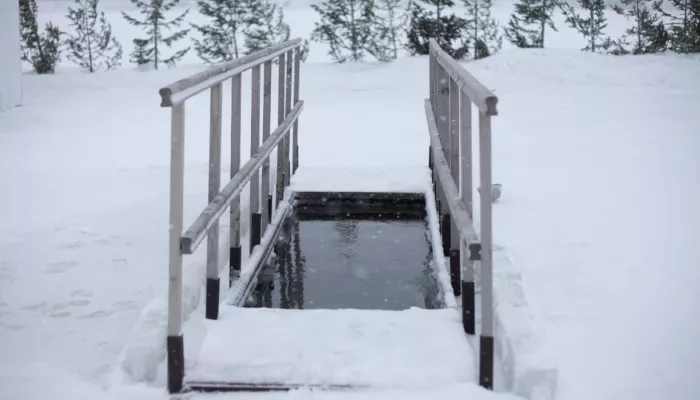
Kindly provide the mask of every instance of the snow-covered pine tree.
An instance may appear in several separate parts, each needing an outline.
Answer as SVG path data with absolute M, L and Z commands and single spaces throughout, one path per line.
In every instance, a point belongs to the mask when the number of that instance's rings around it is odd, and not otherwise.
M 271 4 L 268 0 L 252 0 L 255 4 L 251 9 L 250 24 L 245 33 L 245 39 L 244 43 L 247 53 L 258 51 L 270 46 L 281 43 L 290 39 L 290 27 L 285 21 L 282 7 L 275 4 Z
M 491 15 L 492 0 L 462 0 L 466 7 L 467 11 L 466 24 L 467 24 L 466 35 L 473 48 L 473 58 L 476 59 L 484 58 L 499 51 L 502 46 L 502 37 L 498 23 Z
M 587 41 L 587 45 L 581 50 L 585 51 L 596 52 L 605 51 L 611 46 L 611 39 L 605 36 L 604 30 L 607 26 L 607 19 L 605 15 L 605 11 L 607 7 L 604 0 L 577 0 L 580 7 L 584 12 L 583 15 L 577 13 L 572 5 L 566 2 L 562 2 L 561 9 L 567 23 L 581 34 Z
M 453 0 L 415 0 L 411 5 L 411 15 L 407 37 L 407 49 L 414 55 L 418 54 L 424 55 L 429 53 L 429 39 L 434 38 L 443 50 L 455 59 L 461 59 L 468 55 L 469 43 L 463 39 L 467 27 L 464 19 L 456 16 L 450 9 L 454 6 Z M 427 9 L 431 6 L 435 11 Z
M 407 10 L 402 6 L 403 0 L 376 0 L 376 7 L 373 28 L 375 32 L 377 48 L 373 50 L 374 56 L 383 61 L 388 61 L 397 58 L 399 50 L 403 47 L 403 43 L 402 38 L 404 37 L 408 20 Z
M 176 42 L 184 38 L 190 29 L 178 29 L 189 12 L 189 8 L 174 19 L 167 20 L 165 14 L 179 4 L 181 0 L 130 0 L 136 7 L 138 11 L 142 16 L 140 20 L 122 12 L 123 17 L 131 24 L 145 29 L 147 38 L 137 38 L 133 40 L 135 48 L 131 55 L 131 61 L 139 65 L 152 64 L 156 70 L 162 64 L 173 66 L 190 50 L 189 46 L 176 52 L 167 58 L 163 54 L 163 45 L 169 48 Z
M 552 19 L 555 7 L 558 5 L 558 0 L 520 0 L 515 6 L 515 11 L 511 16 L 508 25 L 505 29 L 505 34 L 509 41 L 518 47 L 523 48 L 544 48 L 545 44 L 545 31 L 547 26 L 556 32 L 557 30 Z
M 31 63 L 36 73 L 41 74 L 54 73 L 55 67 L 60 60 L 61 50 L 61 36 L 64 34 L 59 29 L 50 22 L 45 25 L 45 31 L 40 34 L 37 20 L 38 8 L 35 0 L 20 0 L 19 5 L 20 11 L 21 59 Z
M 112 35 L 111 26 L 106 20 L 104 12 L 98 13 L 97 8 L 99 0 L 74 0 L 76 8 L 69 8 L 67 17 L 76 32 L 65 41 L 69 50 L 68 59 L 77 64 L 85 70 L 91 73 L 101 69 L 109 70 L 119 65 L 122 57 L 122 47 Z
M 667 28 L 671 37 L 672 50 L 681 53 L 695 53 L 700 52 L 700 0 L 670 0 L 671 4 L 680 12 L 673 14 L 669 13 L 661 8 L 661 2 L 656 5 L 655 10 L 668 19 Z
M 633 25 L 625 31 L 625 34 L 617 41 L 611 53 L 618 55 L 631 53 L 636 55 L 660 52 L 668 49 L 670 38 L 668 33 L 665 28 L 660 14 L 653 10 L 660 7 L 661 0 L 620 0 L 621 4 L 629 8 L 625 9 L 619 5 L 612 5 L 613 10 L 627 19 L 633 21 Z M 632 39 L 631 48 L 628 48 L 630 38 Z
M 244 33 L 251 23 L 251 17 L 254 12 L 253 8 L 255 0 L 198 0 L 197 4 L 200 14 L 208 18 L 210 22 L 201 25 L 191 24 L 196 31 L 201 35 L 201 39 L 193 40 L 196 53 L 203 61 L 211 64 L 233 60 L 244 54 Z
M 373 0 L 325 0 L 319 5 L 312 5 L 313 9 L 321 15 L 321 21 L 316 23 L 311 35 L 311 39 L 318 42 L 323 42 L 329 45 L 329 55 L 338 63 L 362 61 L 365 57 L 375 46 L 371 27 L 374 16 L 374 7 Z

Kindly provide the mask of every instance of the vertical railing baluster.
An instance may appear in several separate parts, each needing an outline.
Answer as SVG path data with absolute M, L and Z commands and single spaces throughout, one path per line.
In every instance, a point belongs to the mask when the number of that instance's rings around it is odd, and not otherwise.
M 451 175 L 457 188 L 459 188 L 460 182 L 460 137 L 459 132 L 460 108 L 460 91 L 456 82 L 452 77 L 449 77 L 449 128 L 450 132 L 449 137 L 449 159 Z M 461 295 L 460 250 L 460 235 L 456 224 L 453 217 L 450 226 L 450 245 L 449 256 L 451 283 L 455 296 Z
M 263 122 L 262 120 L 263 143 L 267 140 L 270 135 L 271 127 L 271 87 L 272 61 L 268 61 L 264 63 L 263 80 Z M 261 232 L 264 233 L 270 221 L 271 215 L 271 203 L 270 180 L 270 161 L 268 156 L 265 161 L 262 168 L 262 187 L 261 191 L 262 211 L 262 215 Z
M 251 107 L 251 130 L 250 153 L 251 158 L 255 154 L 260 145 L 260 65 L 256 65 L 252 70 Z M 249 253 L 252 254 L 254 247 L 260 244 L 261 238 L 260 190 L 260 175 L 257 169 L 250 181 L 250 216 L 251 228 Z
M 286 66 L 285 105 L 285 117 L 290 113 L 292 106 L 292 92 L 293 54 L 293 50 L 288 50 L 286 58 Z M 284 186 L 288 187 L 291 179 L 290 152 L 290 136 L 288 132 L 283 139 L 284 147 Z
M 184 166 L 185 114 L 185 104 L 181 103 L 172 107 L 171 124 L 170 196 L 169 237 L 169 270 L 168 293 L 167 356 L 168 380 L 168 389 L 170 393 L 178 393 L 183 389 L 184 369 L 184 343 L 182 329 L 182 257 L 180 249 L 180 237 L 183 227 Z
M 430 46 L 429 51 L 429 97 L 431 105 L 434 105 L 435 99 L 435 83 L 436 75 L 435 62 L 435 58 L 432 46 Z
M 435 53 L 433 49 L 432 45 L 429 45 L 429 91 L 429 97 L 433 113 L 435 116 L 435 85 L 437 78 L 437 70 L 436 66 Z M 429 152 L 428 163 L 431 170 L 432 191 L 437 199 L 436 186 L 436 173 L 433 167 L 433 163 L 432 146 L 429 145 Z
M 219 192 L 220 188 L 221 162 L 222 88 L 222 84 L 217 84 L 210 89 L 210 128 L 209 151 L 209 173 L 208 202 L 211 202 Z M 219 239 L 219 224 L 218 219 L 207 232 L 207 262 L 206 273 L 207 279 L 206 290 L 205 314 L 207 319 L 218 319 L 220 282 L 219 277 L 218 259 Z
M 480 270 L 481 308 L 480 367 L 479 381 L 481 386 L 493 390 L 494 344 L 493 325 L 492 270 L 492 203 L 491 148 L 491 117 L 480 111 L 479 116 L 479 143 L 480 185 L 481 189 L 480 198 L 481 253 Z
M 471 99 L 462 91 L 460 104 L 461 170 L 461 197 L 469 216 L 473 222 L 472 192 L 473 188 L 472 179 L 472 108 Z M 461 264 L 463 269 L 462 284 L 462 318 L 464 330 L 468 334 L 475 334 L 475 306 L 476 308 L 474 273 L 474 261 L 467 243 L 462 239 L 460 244 L 461 256 Z
M 295 48 L 294 53 L 294 91 L 293 100 L 295 106 L 299 100 L 300 90 L 300 75 L 301 53 L 301 46 Z M 294 121 L 293 128 L 293 141 L 292 174 L 296 173 L 299 165 L 299 159 L 298 118 Z
M 434 94 L 434 100 L 433 109 L 436 125 L 438 129 L 438 137 L 442 140 L 442 134 L 440 130 L 440 120 L 439 115 L 440 103 L 442 99 L 439 93 L 440 87 L 440 81 L 442 73 L 442 67 L 439 63 L 436 52 L 434 54 L 435 71 Z M 438 214 L 438 224 L 442 225 L 442 217 L 441 208 L 442 210 L 443 197 L 440 180 L 436 171 L 435 176 L 435 184 L 436 206 Z M 437 151 L 444 151 L 441 149 L 437 149 Z
M 450 163 L 449 148 L 450 144 L 449 129 L 449 76 L 446 70 L 438 64 L 438 77 L 437 104 L 437 124 L 443 155 L 447 162 Z M 451 231 L 450 212 L 442 185 L 439 185 L 440 190 L 439 214 L 440 212 L 440 225 L 442 240 L 443 255 L 448 258 L 451 241 Z
M 278 110 L 278 125 L 281 124 L 285 117 L 285 55 L 283 52 L 278 59 L 278 100 L 277 104 Z M 284 186 L 283 165 L 285 157 L 284 156 L 284 147 L 283 143 L 279 143 L 277 147 L 277 168 L 275 206 L 276 208 L 282 199 L 284 191 Z
M 239 170 L 241 158 L 241 112 L 242 86 L 241 73 L 232 77 L 231 86 L 231 156 L 230 178 L 232 179 Z M 231 286 L 234 279 L 238 278 L 240 272 L 242 259 L 240 237 L 240 195 L 231 201 L 230 210 L 230 243 L 229 266 L 229 286 Z

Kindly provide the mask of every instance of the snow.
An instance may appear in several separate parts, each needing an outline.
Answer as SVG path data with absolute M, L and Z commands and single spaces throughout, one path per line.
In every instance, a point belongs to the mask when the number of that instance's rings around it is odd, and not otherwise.
M 440 282 L 439 288 L 445 301 L 445 307 L 450 308 L 458 308 L 458 304 L 455 298 L 451 282 L 450 270 L 448 257 L 443 257 L 435 256 L 432 267 L 437 274 L 438 282 Z M 437 210 L 435 195 L 431 189 L 426 192 L 426 209 L 428 216 L 429 232 L 432 251 L 434 255 L 439 255 L 443 253 L 442 242 L 442 238 L 440 233 L 439 218 Z
M 401 167 L 392 166 L 383 168 L 351 167 L 306 167 L 300 168 L 291 180 L 291 188 L 297 192 L 354 192 L 377 193 L 424 193 L 431 190 L 431 185 L 429 171 L 426 166 L 416 165 L 409 165 Z
M 493 279 L 493 299 L 495 311 L 495 328 L 494 337 L 502 378 L 501 384 L 503 389 L 530 399 L 546 400 L 556 398 L 559 376 L 558 356 L 548 342 L 548 335 L 540 310 L 531 306 L 525 293 L 524 282 L 522 272 L 514 263 L 504 248 L 496 246 L 493 253 L 494 274 Z M 477 330 L 481 327 L 480 318 L 477 322 Z
M 469 362 L 475 356 L 462 332 L 459 313 L 455 309 L 435 310 L 411 309 L 402 311 L 358 310 L 302 310 L 256 309 L 224 307 L 219 321 L 207 321 L 209 331 L 196 364 L 191 371 L 186 372 L 186 381 L 273 383 L 306 383 L 322 385 L 351 385 L 381 388 L 427 388 L 445 385 L 474 382 L 475 376 L 474 365 Z
M 276 207 L 268 228 L 265 229 L 259 245 L 254 247 L 253 251 L 248 258 L 244 266 L 241 267 L 241 275 L 231 287 L 226 296 L 225 304 L 243 304 L 242 298 L 250 293 L 245 293 L 247 283 L 256 278 L 254 266 L 263 262 L 266 255 L 265 249 L 269 249 L 273 240 L 278 239 L 279 230 L 291 207 L 291 203 L 294 195 L 292 190 L 286 189 L 283 198 Z
M 700 335 L 700 280 L 695 239 L 700 236 L 700 167 L 697 155 L 700 151 L 700 57 L 668 54 L 620 58 L 580 53 L 583 42 L 557 18 L 560 33 L 548 32 L 548 50 L 506 50 L 498 56 L 464 65 L 499 96 L 499 116 L 493 119 L 494 181 L 503 184 L 503 195 L 494 206 L 494 237 L 520 275 L 529 310 L 542 316 L 547 348 L 551 347 L 559 365 L 558 400 L 582 400 L 616 398 L 642 400 L 700 398 L 700 383 L 693 374 L 700 368 L 700 349 L 695 341 Z M 23 75 L 24 105 L 0 114 L 0 368 L 3 397 L 21 399 L 130 398 L 163 399 L 163 299 L 166 291 L 169 140 L 169 112 L 159 107 L 158 88 L 204 69 L 192 53 L 181 67 L 140 73 L 130 66 L 112 72 L 87 75 L 64 63 L 55 76 Z M 309 62 L 303 65 L 301 95 L 306 104 L 300 120 L 300 174 L 294 185 L 301 184 L 305 168 L 336 167 L 321 180 L 310 179 L 303 184 L 329 191 L 351 167 L 379 172 L 390 166 L 396 186 L 419 188 L 423 177 L 406 177 L 427 164 L 428 137 L 422 103 L 427 94 L 428 63 L 424 57 L 401 59 L 391 64 L 329 65 L 322 47 L 312 44 Z M 185 222 L 192 221 L 206 205 L 208 161 L 208 95 L 199 95 L 187 103 L 186 135 Z M 201 315 L 204 250 L 185 258 L 187 306 L 192 316 L 185 328 L 187 354 L 198 354 L 195 337 L 205 337 Z M 467 383 L 424 392 L 374 392 L 375 398 L 452 396 L 482 392 Z M 307 2 L 293 3 L 286 12 L 295 35 L 308 37 L 315 18 Z M 117 11 L 132 5 L 107 0 L 104 6 L 127 53 L 134 30 L 122 21 Z M 65 11 L 69 1 L 39 2 L 41 16 L 66 28 Z M 361 395 L 300 391 L 259 397 L 336 398 Z M 242 192 L 242 242 L 247 256 L 248 192 Z M 508 3 L 498 4 L 494 14 L 504 23 L 510 10 Z M 611 34 L 618 34 L 628 23 L 611 15 Z M 222 246 L 228 238 L 228 218 L 223 216 L 221 230 Z M 249 138 L 244 135 L 242 153 L 247 160 Z M 242 115 L 249 116 L 250 104 L 245 100 Z M 230 99 L 229 85 L 224 86 L 224 100 Z M 229 155 L 225 152 L 221 164 L 227 166 Z M 225 112 L 223 131 L 229 130 Z
M 295 390 L 288 393 L 281 393 L 277 392 L 254 394 L 247 393 L 243 394 L 223 393 L 195 395 L 192 399 L 231 400 L 239 399 L 266 400 L 288 399 L 293 400 L 384 400 L 405 400 L 461 398 L 472 400 L 515 400 L 519 398 L 509 394 L 502 393 L 494 394 L 474 384 L 453 384 L 436 388 L 420 389 L 413 388 L 407 389 L 366 390 L 340 391 L 325 391 L 305 389 Z

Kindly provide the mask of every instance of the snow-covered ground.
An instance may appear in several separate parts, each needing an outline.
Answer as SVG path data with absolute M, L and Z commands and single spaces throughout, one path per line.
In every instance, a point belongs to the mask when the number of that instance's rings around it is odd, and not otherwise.
M 695 240 L 700 237 L 700 160 L 700 56 L 660 55 L 618 58 L 580 53 L 581 39 L 561 23 L 547 50 L 506 50 L 498 56 L 464 65 L 500 97 L 499 116 L 494 119 L 494 179 L 504 185 L 503 196 L 494 207 L 496 244 L 505 246 L 522 272 L 530 301 L 545 315 L 549 343 L 556 351 L 560 368 L 558 399 L 700 399 L 700 383 L 693 375 L 700 367 L 700 321 L 700 271 L 696 267 Z M 204 68 L 192 54 L 176 69 L 140 73 L 127 66 L 114 72 L 87 75 L 64 63 L 56 76 L 24 75 L 25 105 L 0 115 L 0 384 L 5 399 L 98 397 L 156 398 L 164 395 L 159 385 L 149 390 L 114 385 L 112 373 L 144 308 L 150 310 L 155 333 L 163 327 L 162 300 L 166 288 L 169 139 L 169 110 L 159 108 L 157 88 Z M 427 93 L 427 58 L 404 58 L 390 64 L 332 65 L 325 58 L 322 46 L 312 45 L 309 62 L 302 66 L 302 97 L 306 102 L 300 125 L 302 166 L 397 167 L 426 165 L 428 138 L 422 102 Z M 187 103 L 186 221 L 191 221 L 206 203 L 208 99 L 204 94 Z M 309 36 L 315 17 L 307 2 L 292 2 L 286 11 L 295 36 Z M 105 4 L 116 32 L 126 48 L 135 31 L 118 16 L 123 2 Z M 62 17 L 69 2 L 39 2 L 42 18 L 66 26 Z M 193 277 L 202 272 L 202 251 L 186 260 Z M 511 6 L 497 3 L 496 15 L 504 22 Z M 625 29 L 619 18 L 611 18 L 611 34 Z M 250 140 L 244 136 L 244 155 Z

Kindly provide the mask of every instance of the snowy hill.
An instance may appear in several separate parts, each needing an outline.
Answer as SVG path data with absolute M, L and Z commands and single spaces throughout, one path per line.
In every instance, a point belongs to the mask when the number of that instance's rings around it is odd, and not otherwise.
M 494 178 L 504 185 L 504 195 L 494 207 L 496 244 L 505 247 L 523 273 L 527 293 L 545 317 L 548 336 L 561 364 L 558 400 L 700 398 L 700 385 L 693 373 L 700 368 L 700 325 L 693 316 L 700 312 L 700 273 L 696 266 L 695 238 L 700 237 L 700 160 L 700 56 L 657 55 L 634 57 L 614 57 L 580 53 L 573 33 L 563 28 L 550 50 L 511 50 L 465 66 L 500 97 L 499 116 L 494 119 Z M 157 88 L 204 68 L 194 56 L 179 68 L 139 73 L 130 67 L 94 75 L 82 74 L 66 63 L 56 76 L 24 75 L 25 105 L 0 116 L 0 260 L 0 383 L 8 399 L 162 397 L 163 371 L 158 369 L 165 320 L 163 304 L 166 284 L 169 112 L 158 107 Z M 310 63 L 302 65 L 302 97 L 307 104 L 300 123 L 302 166 L 341 166 L 368 167 L 424 165 L 427 161 L 428 135 L 422 103 L 427 94 L 428 65 L 425 57 L 404 58 L 390 64 L 329 65 L 320 46 L 312 48 Z M 202 95 L 188 104 L 185 221 L 190 221 L 206 202 L 208 98 Z M 292 5 L 288 13 L 295 35 L 306 36 L 313 26 L 313 11 Z M 126 378 L 151 381 L 152 389 L 126 387 L 113 380 L 114 369 L 129 365 Z M 187 260 L 190 282 L 203 277 L 203 251 Z M 128 43 L 133 28 L 114 22 L 120 41 Z M 42 18 L 59 20 L 64 12 L 57 5 Z M 243 135 L 243 154 L 248 154 L 248 138 Z M 192 308 L 200 293 L 193 291 Z

